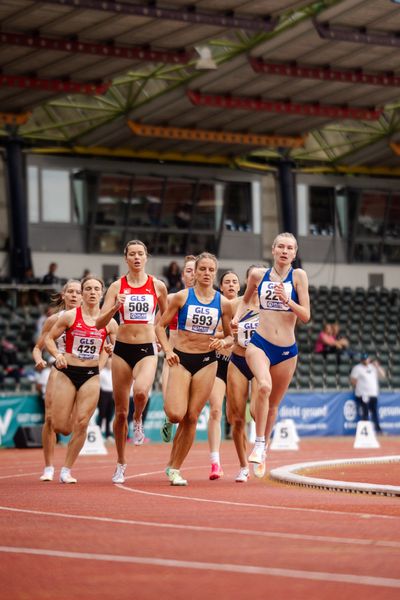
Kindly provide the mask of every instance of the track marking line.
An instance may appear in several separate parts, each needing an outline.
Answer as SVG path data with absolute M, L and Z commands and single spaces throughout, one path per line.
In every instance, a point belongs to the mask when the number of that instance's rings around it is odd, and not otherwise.
M 32 510 L 30 509 L 21 509 L 10 507 L 0 506 L 0 511 L 21 513 L 47 517 L 62 518 L 76 520 L 82 520 L 96 522 L 138 526 L 171 529 L 190 531 L 230 534 L 246 536 L 262 537 L 315 542 L 351 545 L 381 547 L 387 547 L 393 549 L 400 549 L 400 542 L 380 540 L 326 536 L 267 531 L 260 531 L 231 528 L 225 528 L 201 526 L 176 524 L 144 521 L 125 519 L 119 519 L 111 517 L 101 517 L 54 512 Z
M 131 487 L 121 484 L 114 484 L 114 487 L 129 492 L 159 497 L 163 497 L 175 500 L 176 499 L 198 502 L 243 507 L 268 509 L 272 510 L 304 512 L 331 515 L 337 515 L 341 516 L 348 515 L 368 519 L 399 519 L 400 515 L 385 515 L 369 513 L 363 513 L 322 509 L 307 508 L 265 504 L 260 504 L 222 500 L 209 499 L 190 496 L 185 496 L 156 492 L 151 492 Z M 144 476 L 152 475 L 161 473 L 165 474 L 164 471 L 156 471 L 152 472 L 148 472 L 127 476 L 126 479 L 132 479 Z
M 208 571 L 238 573 L 252 575 L 275 576 L 275 577 L 339 583 L 379 587 L 400 588 L 400 579 L 359 575 L 357 574 L 335 573 L 289 569 L 225 563 L 215 563 L 195 561 L 187 561 L 162 558 L 121 555 L 101 554 L 77 552 L 20 547 L 0 546 L 0 552 L 6 553 L 25 554 L 58 558 L 134 564 L 157 566 L 164 568 L 169 568 Z

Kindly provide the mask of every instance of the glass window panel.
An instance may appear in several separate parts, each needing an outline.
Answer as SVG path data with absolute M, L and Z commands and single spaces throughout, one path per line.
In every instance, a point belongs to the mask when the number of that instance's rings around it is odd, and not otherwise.
M 41 171 L 42 177 L 42 221 L 47 222 L 61 222 L 63 223 L 71 221 L 71 200 L 69 172 L 65 170 L 52 170 L 44 169 Z
M 363 191 L 361 194 L 358 219 L 356 231 L 356 236 L 371 237 L 382 236 L 388 193 L 379 191 Z
M 335 217 L 335 188 L 316 186 L 310 186 L 309 191 L 309 233 L 312 235 L 333 235 L 334 231 Z
M 95 223 L 99 225 L 122 225 L 126 223 L 128 205 L 131 192 L 131 188 L 132 178 L 114 175 L 102 175 L 99 182 L 98 201 Z
M 95 229 L 93 233 L 92 252 L 103 254 L 110 254 L 121 253 L 123 248 L 123 234 L 122 230 L 116 230 L 109 228 L 105 229 Z
M 214 231 L 219 230 L 223 206 L 223 195 L 224 187 L 220 184 L 204 183 L 200 183 L 198 187 L 197 199 L 196 204 L 196 208 L 193 215 L 192 224 L 193 229 L 206 229 Z
M 349 208 L 348 191 L 344 188 L 339 187 L 335 189 L 336 201 L 337 225 L 338 223 L 337 233 L 343 238 L 347 238 L 349 234 Z
M 38 168 L 31 165 L 28 169 L 28 205 L 29 223 L 38 223 L 40 219 L 39 206 L 39 181 Z
M 86 182 L 84 179 L 74 176 L 72 180 L 73 189 L 74 209 L 74 221 L 79 223 L 81 225 L 86 225 L 87 221 L 87 197 Z
M 400 244 L 398 245 L 394 245 L 396 244 L 391 245 L 387 244 L 389 245 L 384 245 L 383 254 L 383 261 L 386 263 L 400 263 Z
M 380 243 L 366 243 L 356 242 L 354 246 L 354 262 L 371 263 L 381 263 L 381 255 L 382 247 Z
M 252 225 L 253 219 L 252 212 L 251 189 L 251 184 L 244 182 L 227 183 L 225 194 L 225 207 L 224 228 L 233 231 L 252 231 Z
M 134 187 L 132 195 L 128 222 L 130 226 L 149 226 L 156 227 L 160 226 L 161 216 L 163 180 L 154 178 L 138 177 L 134 181 Z
M 170 255 L 175 256 L 180 255 L 184 255 L 188 253 L 186 249 L 187 247 L 188 233 L 170 232 L 162 232 L 159 234 L 157 246 L 154 252 L 159 255 Z
M 169 179 L 166 184 L 163 207 L 162 218 L 162 226 L 183 229 L 189 229 L 192 216 L 194 185 L 195 183 Z
M 216 238 L 215 234 L 210 235 L 210 234 L 193 233 L 190 237 L 188 246 L 187 253 L 197 255 L 203 252 L 210 252 L 216 255 L 217 251 L 217 247 Z
M 125 232 L 123 242 L 123 249 L 127 242 L 131 240 L 137 239 L 143 242 L 146 246 L 149 254 L 153 255 L 157 254 L 157 248 L 156 244 L 157 236 L 158 235 L 156 230 L 136 228 L 130 228 Z
M 386 238 L 397 240 L 400 240 L 400 194 L 392 194 L 390 206 L 388 213 L 387 223 L 385 235 Z

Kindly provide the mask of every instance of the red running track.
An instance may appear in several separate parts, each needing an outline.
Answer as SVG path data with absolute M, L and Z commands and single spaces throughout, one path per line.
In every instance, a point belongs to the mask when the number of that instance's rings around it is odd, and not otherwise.
M 357 596 L 363 600 L 400 598 L 400 498 L 341 493 L 285 485 L 269 480 L 251 478 L 245 485 L 233 482 L 238 466 L 232 442 L 224 442 L 222 449 L 225 478 L 217 481 L 208 481 L 208 449 L 205 443 L 195 444 L 182 471 L 189 481 L 187 488 L 172 488 L 163 472 L 169 453 L 168 445 L 151 444 L 129 449 L 128 478 L 124 486 L 111 485 L 111 477 L 115 462 L 115 450 L 111 448 L 108 456 L 80 457 L 73 471 L 79 481 L 77 485 L 39 482 L 43 462 L 41 450 L 0 450 L 0 596 L 8 600 L 126 599 L 145 600 L 165 599 L 218 600 L 274 598 L 344 600 Z M 301 439 L 300 450 L 270 452 L 269 467 L 316 460 L 400 454 L 399 438 L 381 438 L 381 448 L 376 450 L 353 450 L 353 438 L 323 438 Z M 398 486 L 398 468 L 393 468 L 392 482 L 386 465 L 382 465 L 385 482 Z M 61 467 L 65 449 L 58 447 L 55 466 Z M 359 475 L 353 464 L 349 469 L 352 479 Z M 323 474 L 327 477 L 338 478 L 336 469 Z M 362 481 L 368 480 L 366 466 L 362 465 Z M 347 467 L 340 467 L 340 479 L 346 478 Z M 370 475 L 378 476 L 375 464 Z

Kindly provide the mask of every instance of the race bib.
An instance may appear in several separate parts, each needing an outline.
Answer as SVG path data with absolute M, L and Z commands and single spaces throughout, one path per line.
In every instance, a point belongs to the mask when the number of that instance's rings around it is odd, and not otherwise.
M 246 348 L 250 342 L 252 336 L 255 332 L 258 326 L 259 320 L 258 314 L 254 319 L 250 319 L 243 322 L 239 322 L 238 329 L 238 335 L 237 342 L 241 347 Z
M 95 337 L 88 337 L 74 336 L 73 341 L 72 351 L 72 355 L 80 359 L 86 360 L 91 359 L 98 359 L 99 357 L 102 344 L 102 339 Z
M 264 309 L 271 310 L 284 311 L 288 311 L 290 310 L 289 306 L 285 304 L 280 300 L 276 294 L 275 290 L 279 283 L 280 282 L 264 281 L 261 286 L 260 301 L 260 306 Z M 291 282 L 285 282 L 283 284 L 287 298 L 290 299 L 292 293 L 293 287 Z
M 185 329 L 192 332 L 210 335 L 214 334 L 216 328 L 219 320 L 219 310 L 214 307 L 209 307 L 194 305 L 189 305 L 185 325 Z
M 149 323 L 154 323 L 154 296 L 150 294 L 127 294 L 123 307 L 123 317 L 125 322 L 133 321 L 137 321 Z

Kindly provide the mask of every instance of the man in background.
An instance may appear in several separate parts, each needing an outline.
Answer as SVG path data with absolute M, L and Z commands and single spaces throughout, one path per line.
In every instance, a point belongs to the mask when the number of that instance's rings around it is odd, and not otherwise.
M 386 375 L 384 370 L 376 359 L 373 362 L 367 353 L 361 354 L 361 361 L 353 367 L 350 375 L 351 383 L 354 388 L 356 400 L 361 412 L 362 420 L 369 420 L 369 416 L 374 424 L 376 433 L 382 433 L 379 421 L 378 412 L 379 379 L 384 379 Z

